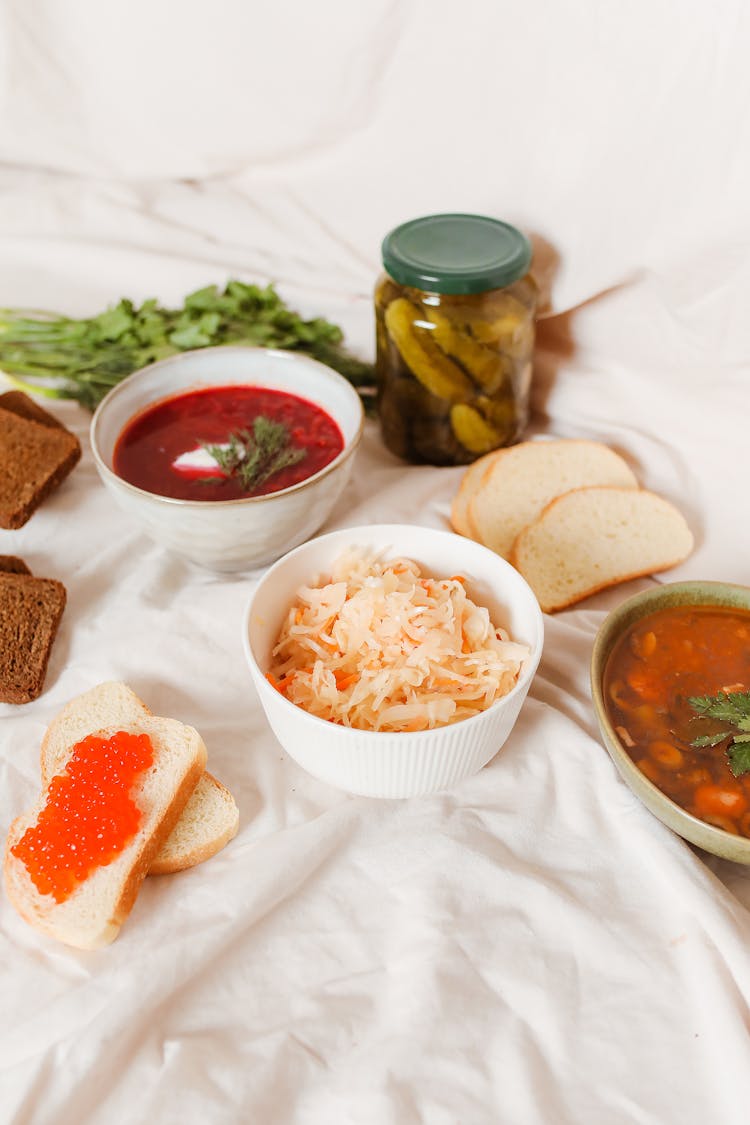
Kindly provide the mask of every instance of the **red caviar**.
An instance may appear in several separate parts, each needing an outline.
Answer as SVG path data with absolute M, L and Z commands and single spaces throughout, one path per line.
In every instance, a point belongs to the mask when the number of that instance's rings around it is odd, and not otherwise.
M 63 903 L 95 869 L 110 864 L 133 839 L 141 823 L 142 813 L 129 793 L 138 777 L 154 763 L 153 745 L 147 735 L 120 731 L 108 737 L 90 735 L 77 743 L 63 773 L 56 775 L 48 786 L 46 802 L 36 819 L 10 851 L 25 864 L 34 885 L 41 894 L 51 894 L 58 903 Z

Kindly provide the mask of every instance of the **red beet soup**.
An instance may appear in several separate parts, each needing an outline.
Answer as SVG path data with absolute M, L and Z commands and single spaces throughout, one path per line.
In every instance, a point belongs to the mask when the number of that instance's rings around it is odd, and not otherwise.
M 224 501 L 264 495 L 285 489 L 311 477 L 335 459 L 344 448 L 344 439 L 337 424 L 324 409 L 294 394 L 258 386 L 230 385 L 190 391 L 164 400 L 138 413 L 127 423 L 116 442 L 113 459 L 114 472 L 127 482 L 158 495 L 194 501 Z

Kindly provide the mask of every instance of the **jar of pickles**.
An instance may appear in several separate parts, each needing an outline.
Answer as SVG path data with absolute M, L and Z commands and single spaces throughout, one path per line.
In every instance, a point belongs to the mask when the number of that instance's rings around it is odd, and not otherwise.
M 439 465 L 463 465 L 494 449 L 518 440 L 527 424 L 537 287 L 530 274 L 531 246 L 525 235 L 505 222 L 476 215 L 444 214 L 415 219 L 392 230 L 383 241 L 382 254 L 385 273 L 379 280 L 375 292 L 378 406 L 383 439 L 390 450 L 406 460 Z

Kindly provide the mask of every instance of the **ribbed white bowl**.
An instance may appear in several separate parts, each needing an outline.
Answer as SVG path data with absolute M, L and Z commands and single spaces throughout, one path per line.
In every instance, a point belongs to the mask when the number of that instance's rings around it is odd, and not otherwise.
M 348 792 L 374 797 L 409 797 L 441 790 L 478 771 L 498 752 L 510 734 L 539 663 L 543 642 L 543 618 L 534 594 L 516 570 L 504 560 L 473 541 L 445 531 L 404 525 L 380 525 L 340 530 L 313 540 L 290 552 L 269 569 L 257 587 L 246 612 L 243 629 L 243 643 L 250 670 L 271 728 L 288 754 L 313 776 Z M 514 640 L 526 643 L 531 649 L 515 688 L 484 713 L 455 724 L 428 731 L 409 733 L 367 732 L 339 726 L 313 716 L 288 701 L 266 681 L 266 673 L 271 663 L 271 649 L 298 588 L 328 571 L 333 561 L 351 546 L 374 549 L 387 557 L 404 556 L 415 560 L 433 577 L 464 574 L 471 598 L 490 609 L 493 622 L 507 629 Z

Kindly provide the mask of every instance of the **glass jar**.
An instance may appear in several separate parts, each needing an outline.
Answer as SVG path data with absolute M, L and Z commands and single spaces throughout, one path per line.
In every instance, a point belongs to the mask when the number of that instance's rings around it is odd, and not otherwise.
M 518 441 L 527 423 L 538 287 L 529 273 L 532 249 L 527 238 L 514 227 L 494 219 L 474 215 L 448 214 L 414 219 L 389 232 L 381 247 L 385 271 L 375 289 L 378 409 L 383 440 L 390 450 L 407 461 L 444 465 L 467 464 L 491 450 Z

